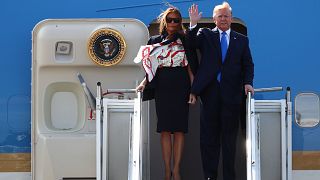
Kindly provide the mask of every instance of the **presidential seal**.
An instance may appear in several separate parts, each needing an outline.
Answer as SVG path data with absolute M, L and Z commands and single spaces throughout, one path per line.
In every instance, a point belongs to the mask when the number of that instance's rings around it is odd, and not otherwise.
M 88 52 L 91 59 L 96 63 L 100 65 L 107 66 L 111 66 L 116 64 L 120 62 L 125 54 L 126 46 L 126 44 L 122 35 L 117 31 L 113 29 L 106 28 L 102 28 L 102 29 L 97 30 L 91 35 L 89 40 L 88 43 Z

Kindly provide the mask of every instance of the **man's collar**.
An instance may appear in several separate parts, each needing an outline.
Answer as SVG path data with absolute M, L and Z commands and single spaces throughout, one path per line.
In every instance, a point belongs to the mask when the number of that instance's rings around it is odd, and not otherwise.
M 228 36 L 230 35 L 231 29 L 230 27 L 227 31 L 225 31 Z M 219 31 L 220 35 L 223 31 L 216 27 L 216 29 Z

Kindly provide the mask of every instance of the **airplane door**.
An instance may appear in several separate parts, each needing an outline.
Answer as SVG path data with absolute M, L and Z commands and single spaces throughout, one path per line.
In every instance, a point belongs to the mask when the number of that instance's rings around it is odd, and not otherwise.
M 116 19 L 53 19 L 41 21 L 34 27 L 32 37 L 32 176 L 33 180 L 71 180 L 86 179 L 91 180 L 96 179 L 96 154 L 96 131 L 96 121 L 95 108 L 96 84 L 101 81 L 102 89 L 134 89 L 144 76 L 141 65 L 133 62 L 141 45 L 145 45 L 149 37 L 148 29 L 140 20 L 132 19 L 114 18 Z M 110 99 L 121 99 L 131 106 L 127 110 L 131 112 L 134 119 L 135 104 L 134 99 L 138 96 L 134 93 L 128 94 L 109 94 Z M 119 157 L 119 161 L 113 161 L 111 165 L 123 164 L 125 156 L 118 155 L 109 158 Z M 115 117 L 132 116 L 127 114 L 119 112 L 110 114 Z M 112 121 L 111 130 L 125 128 Z M 129 147 L 128 141 L 126 146 L 119 146 L 119 154 Z M 143 136 L 142 142 L 148 145 L 148 136 Z M 117 138 L 124 139 L 122 135 L 111 140 L 114 146 Z M 123 121 L 124 126 L 129 127 L 128 123 Z M 117 131 L 116 133 L 130 133 L 123 131 Z M 129 171 L 130 167 L 126 164 L 126 170 Z M 113 113 L 118 109 L 111 108 Z M 116 151 L 113 147 L 110 151 Z M 147 124 L 144 128 L 148 128 Z
M 256 100 L 252 98 L 250 92 L 247 99 L 247 128 L 246 132 L 247 160 L 247 180 L 292 180 L 291 155 L 291 126 L 292 114 L 290 96 L 290 90 L 288 89 L 285 99 L 275 100 Z M 255 92 L 260 93 L 279 90 L 279 88 L 266 88 L 262 89 L 256 89 Z

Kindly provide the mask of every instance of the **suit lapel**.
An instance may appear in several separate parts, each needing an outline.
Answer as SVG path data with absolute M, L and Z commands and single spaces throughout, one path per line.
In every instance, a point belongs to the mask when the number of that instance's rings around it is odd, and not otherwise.
M 222 62 L 221 59 L 221 47 L 220 40 L 220 36 L 219 32 L 217 28 L 216 28 L 212 29 L 213 34 L 212 32 L 211 35 L 212 33 L 212 37 L 214 45 L 218 50 L 217 53 L 218 51 L 220 59 L 220 63 Z
M 235 46 L 236 40 L 237 40 L 234 32 L 231 30 L 230 33 L 229 45 L 227 50 L 227 54 L 226 55 L 225 60 L 224 62 L 228 60 L 230 55 L 232 52 Z
M 216 45 L 217 51 L 215 51 L 219 54 L 219 58 L 218 63 L 220 66 L 222 63 L 222 59 L 221 48 L 220 37 L 220 33 L 217 27 L 216 26 L 213 30 L 212 28 L 213 40 L 215 47 Z
M 220 37 L 219 32 L 217 28 L 215 28 L 211 31 L 213 31 L 213 37 L 215 46 L 220 48 L 221 50 L 220 41 Z

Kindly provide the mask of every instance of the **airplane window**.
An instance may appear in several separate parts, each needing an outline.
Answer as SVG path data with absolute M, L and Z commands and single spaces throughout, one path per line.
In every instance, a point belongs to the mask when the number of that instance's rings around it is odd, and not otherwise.
M 319 124 L 320 118 L 320 112 L 319 97 L 317 94 L 313 93 L 300 93 L 296 96 L 295 101 L 295 120 L 298 125 L 302 127 L 313 127 Z

